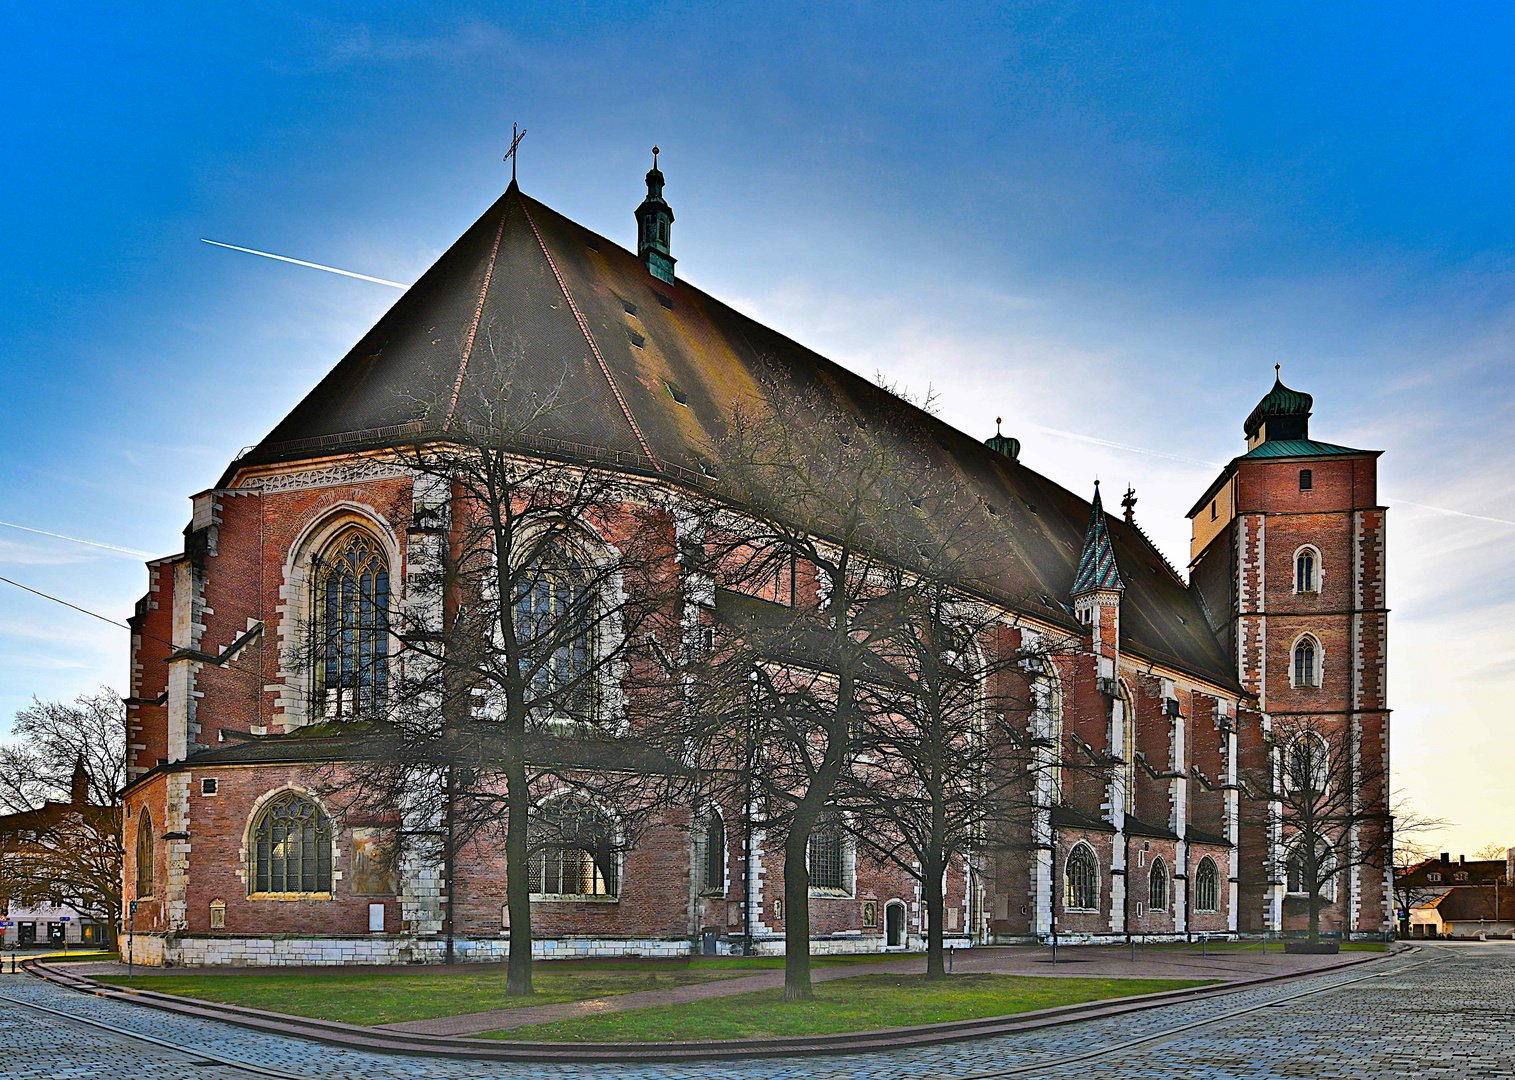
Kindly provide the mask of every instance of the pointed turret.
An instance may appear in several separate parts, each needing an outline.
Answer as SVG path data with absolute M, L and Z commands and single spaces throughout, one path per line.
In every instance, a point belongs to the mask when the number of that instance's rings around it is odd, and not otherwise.
M 653 168 L 646 174 L 647 196 L 635 212 L 638 225 L 638 254 L 652 275 L 673 284 L 675 259 L 670 254 L 670 229 L 675 216 L 663 196 L 664 176 L 656 165 L 659 148 L 655 146 L 653 150 L 654 159 Z
M 1090 521 L 1087 528 L 1079 564 L 1071 592 L 1076 601 L 1082 594 L 1101 590 L 1121 593 L 1125 587 L 1118 570 L 1096 481 Z
M 71 777 L 70 790 L 70 802 L 77 807 L 87 804 L 89 797 L 89 779 L 82 754 L 76 756 L 76 763 Z

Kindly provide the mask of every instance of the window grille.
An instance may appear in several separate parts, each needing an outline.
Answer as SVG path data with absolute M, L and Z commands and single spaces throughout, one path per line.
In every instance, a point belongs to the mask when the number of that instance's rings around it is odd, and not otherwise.
M 811 832 L 808 850 L 809 885 L 813 889 L 846 891 L 844 856 L 845 852 L 845 836 L 840 819 L 835 814 L 825 814 Z
M 567 795 L 539 809 L 532 827 L 532 846 L 538 848 L 530 857 L 528 869 L 529 890 L 534 893 L 553 895 L 613 897 L 618 895 L 618 873 L 614 823 L 602 812 L 582 798 Z
M 1215 862 L 1207 855 L 1201 862 L 1196 875 L 1195 892 L 1195 909 L 1200 912 L 1213 913 L 1219 911 L 1219 880 L 1218 869 Z
M 1148 908 L 1153 911 L 1161 911 L 1166 910 L 1168 903 L 1168 878 L 1164 862 L 1160 857 L 1153 860 L 1149 875 Z
M 524 673 L 530 676 L 532 704 L 537 712 L 579 720 L 591 720 L 594 700 L 591 672 L 593 664 L 592 635 L 593 599 L 584 565 L 560 546 L 554 545 L 537 558 L 519 578 L 514 606 L 515 627 Z
M 149 811 L 144 807 L 139 818 L 136 837 L 136 897 L 152 897 L 154 891 L 154 844 L 152 819 Z
M 321 560 L 317 577 L 317 615 L 321 631 L 318 680 L 320 697 L 327 717 L 350 717 L 374 713 L 382 703 L 387 686 L 389 578 L 385 556 L 376 541 L 365 533 L 355 531 L 345 534 Z
M 1073 850 L 1068 859 L 1065 874 L 1065 908 L 1072 909 L 1095 910 L 1098 906 L 1098 868 L 1092 851 L 1085 846 L 1080 845 Z
M 1303 638 L 1296 644 L 1294 652 L 1294 673 L 1296 686 L 1315 686 L 1317 677 L 1316 646 L 1311 638 Z
M 312 801 L 294 792 L 285 792 L 274 798 L 260 813 L 253 830 L 254 893 L 328 893 L 332 891 L 332 834 L 330 820 Z

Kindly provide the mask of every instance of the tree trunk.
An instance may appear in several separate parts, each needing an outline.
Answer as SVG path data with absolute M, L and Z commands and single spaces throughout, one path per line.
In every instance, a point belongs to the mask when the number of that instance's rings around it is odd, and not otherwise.
M 507 785 L 507 824 L 506 845 L 507 901 L 510 925 L 506 996 L 528 996 L 533 993 L 532 974 L 532 940 L 528 847 L 529 811 L 530 804 L 525 764 L 521 756 L 520 740 L 513 740 L 517 744 L 509 751 L 505 769 Z
M 942 867 L 937 859 L 929 856 L 922 869 L 922 892 L 927 918 L 926 946 L 927 954 L 926 978 L 931 979 L 943 979 L 947 977 L 943 943 L 944 917 L 944 900 L 942 882 Z
M 1320 888 L 1317 884 L 1312 886 L 1308 901 L 1308 930 L 1310 943 L 1318 943 L 1320 938 Z
M 784 1001 L 811 1000 L 814 996 L 810 970 L 810 924 L 808 900 L 808 867 L 807 862 L 810 828 L 802 828 L 797 821 L 785 841 L 784 880 L 785 916 L 785 976 Z

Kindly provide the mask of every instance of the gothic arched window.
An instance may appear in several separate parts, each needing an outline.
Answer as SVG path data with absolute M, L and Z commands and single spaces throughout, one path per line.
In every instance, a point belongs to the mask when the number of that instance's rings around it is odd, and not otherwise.
M 1150 910 L 1157 911 L 1167 910 L 1168 903 L 1169 881 L 1164 861 L 1161 857 L 1154 859 L 1149 872 L 1148 906 Z
M 1097 910 L 1099 899 L 1099 870 L 1093 851 L 1086 845 L 1080 844 L 1073 849 L 1068 858 L 1065 870 L 1065 894 L 1064 905 L 1066 909 Z
M 1335 900 L 1335 858 L 1329 846 L 1324 841 L 1317 843 L 1313 865 L 1309 858 L 1307 846 L 1301 842 L 1295 844 L 1288 854 L 1285 865 L 1286 889 L 1288 893 L 1307 896 L 1313 891 L 1317 892 L 1321 902 L 1330 903 Z
M 529 860 L 529 888 L 532 893 L 551 895 L 613 897 L 618 895 L 618 863 L 615 823 L 609 816 L 584 798 L 574 795 L 563 795 L 538 808 L 532 823 L 530 842 L 535 849 Z
M 1196 874 L 1195 893 L 1195 907 L 1198 912 L 1213 913 L 1219 911 L 1219 883 L 1218 868 L 1212 858 L 1206 856 L 1201 862 Z
M 595 701 L 593 668 L 595 601 L 587 570 L 579 558 L 564 545 L 551 544 L 519 575 L 514 606 L 514 618 L 523 676 L 530 682 L 529 698 L 535 713 L 575 720 L 593 720 Z
M 703 888 L 711 891 L 724 890 L 727 854 L 727 841 L 724 823 L 719 815 L 713 809 L 706 818 L 702 840 Z
M 147 808 L 143 806 L 139 819 L 136 836 L 135 850 L 136 858 L 136 896 L 140 898 L 151 897 L 154 893 L 154 844 L 152 818 Z
M 1329 749 L 1324 739 L 1316 732 L 1306 731 L 1300 733 L 1290 744 L 1288 749 L 1286 783 L 1290 790 L 1302 793 L 1323 794 L 1327 789 L 1329 770 Z
M 387 689 L 389 578 L 386 556 L 372 535 L 351 529 L 339 536 L 318 561 L 316 616 L 320 625 L 318 696 L 327 718 L 363 716 L 378 711 Z
M 1293 661 L 1294 685 L 1298 687 L 1310 687 L 1319 685 L 1319 668 L 1316 642 L 1311 636 L 1304 636 L 1294 646 Z
M 258 814 L 251 832 L 250 847 L 253 893 L 330 893 L 332 889 L 332 833 L 330 820 L 313 801 L 293 791 L 286 791 L 274 797 Z
M 1295 592 L 1300 593 L 1313 593 L 1319 590 L 1317 571 L 1317 554 L 1313 549 L 1307 548 L 1299 552 L 1296 557 L 1296 575 Z

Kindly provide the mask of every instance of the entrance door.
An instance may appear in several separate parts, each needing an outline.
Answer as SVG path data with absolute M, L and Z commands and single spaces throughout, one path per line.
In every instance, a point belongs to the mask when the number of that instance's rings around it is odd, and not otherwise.
M 904 943 L 904 909 L 902 904 L 891 904 L 886 907 L 885 917 L 886 927 L 886 946 L 891 947 L 902 947 Z
M 34 944 L 36 941 L 36 922 L 23 922 L 19 924 L 19 944 Z

